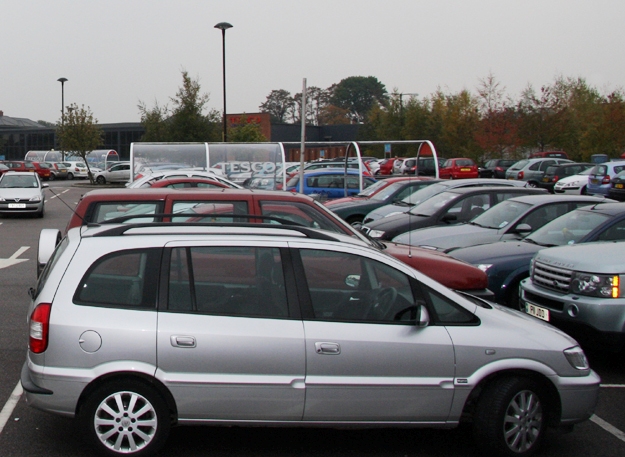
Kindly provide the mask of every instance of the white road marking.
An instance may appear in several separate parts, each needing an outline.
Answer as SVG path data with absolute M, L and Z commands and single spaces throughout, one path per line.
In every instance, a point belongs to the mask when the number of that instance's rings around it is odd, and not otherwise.
M 625 442 L 625 433 L 610 424 L 602 419 L 595 415 L 590 416 L 590 420 L 617 438 L 624 442 Z
M 625 384 L 600 384 L 600 387 L 603 388 L 625 388 Z
M 3 429 L 11 415 L 21 396 L 23 392 L 21 382 L 18 382 L 11 395 L 9 399 L 0 412 L 0 435 Z
M 0 258 L 0 269 L 8 267 L 28 260 L 30 259 L 18 259 L 19 256 L 24 252 L 29 249 L 29 246 L 21 246 L 10 258 L 4 259 Z

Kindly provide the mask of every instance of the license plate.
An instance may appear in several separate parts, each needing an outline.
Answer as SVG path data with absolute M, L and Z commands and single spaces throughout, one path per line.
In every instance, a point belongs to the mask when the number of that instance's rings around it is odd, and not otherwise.
M 472 170 L 469 168 L 461 168 L 460 171 L 463 172 L 469 172 Z
M 623 184 L 619 183 L 617 183 L 616 185 L 615 183 L 615 188 L 621 189 L 623 188 Z
M 9 203 L 8 207 L 11 209 L 22 209 L 26 208 L 26 204 L 22 203 Z
M 530 303 L 526 303 L 526 313 L 545 321 L 550 321 L 549 310 L 541 307 L 539 307 Z
M 549 178 L 548 177 L 544 177 L 543 180 L 543 182 L 549 182 Z
M 599 180 L 597 179 L 592 179 L 591 177 L 590 182 L 591 184 L 595 184 L 594 185 L 599 183 Z

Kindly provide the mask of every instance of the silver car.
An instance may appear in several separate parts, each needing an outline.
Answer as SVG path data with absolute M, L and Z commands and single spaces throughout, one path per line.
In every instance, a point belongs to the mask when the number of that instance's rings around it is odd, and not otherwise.
M 72 228 L 50 257 L 31 296 L 29 348 L 21 379 L 30 406 L 80 420 L 95 448 L 109 455 L 143 455 L 155 453 L 164 444 L 171 426 L 193 424 L 353 427 L 453 427 L 466 420 L 472 423 L 477 444 L 484 452 L 520 456 L 531 454 L 542 441 L 547 426 L 568 426 L 588 419 L 596 405 L 600 381 L 574 339 L 533 317 L 466 295 L 457 294 L 401 262 L 351 237 L 302 227 L 266 225 L 122 225 Z
M 9 171 L 0 176 L 0 214 L 33 214 L 40 218 L 44 216 L 45 208 L 45 198 L 42 190 L 49 185 L 42 184 L 37 174 L 30 172 L 19 172 Z

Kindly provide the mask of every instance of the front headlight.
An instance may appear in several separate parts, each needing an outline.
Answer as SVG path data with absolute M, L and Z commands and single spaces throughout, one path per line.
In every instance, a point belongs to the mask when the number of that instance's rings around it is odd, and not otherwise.
M 620 275 L 602 275 L 579 272 L 573 272 L 570 284 L 570 292 L 576 294 L 606 298 L 617 298 L 621 297 L 620 282 Z
M 575 346 L 575 347 L 567 349 L 563 351 L 566 358 L 572 367 L 579 370 L 587 370 L 590 368 L 586 357 L 583 350 L 579 346 Z
M 488 269 L 492 267 L 493 264 L 478 264 L 477 267 L 478 268 L 484 272 L 487 272 Z
M 373 238 L 381 238 L 385 233 L 385 231 L 377 230 L 370 230 L 368 233 L 369 236 Z
M 34 196 L 29 199 L 30 202 L 37 202 L 41 201 L 41 197 L 39 196 Z

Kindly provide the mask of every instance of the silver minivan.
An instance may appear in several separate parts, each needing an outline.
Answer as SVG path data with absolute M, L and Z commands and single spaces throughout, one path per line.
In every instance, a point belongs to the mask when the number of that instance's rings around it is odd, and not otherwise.
M 567 159 L 550 157 L 548 158 L 537 158 L 520 160 L 512 165 L 506 170 L 505 175 L 506 179 L 526 181 L 528 187 L 538 187 L 547 168 L 554 165 L 566 163 L 573 163 L 573 161 Z
M 217 224 L 173 225 L 137 224 L 91 226 L 71 229 L 52 254 L 31 294 L 29 348 L 21 379 L 30 406 L 69 417 L 77 417 L 95 448 L 107 455 L 151 455 L 164 445 L 171 426 L 188 424 L 257 426 L 264 425 L 328 427 L 453 427 L 466 420 L 473 424 L 475 440 L 483 452 L 527 456 L 539 446 L 547 426 L 568 426 L 588 419 L 596 406 L 600 379 L 589 367 L 584 353 L 573 338 L 530 316 L 470 296 L 457 294 L 403 263 L 351 237 L 297 226 Z

